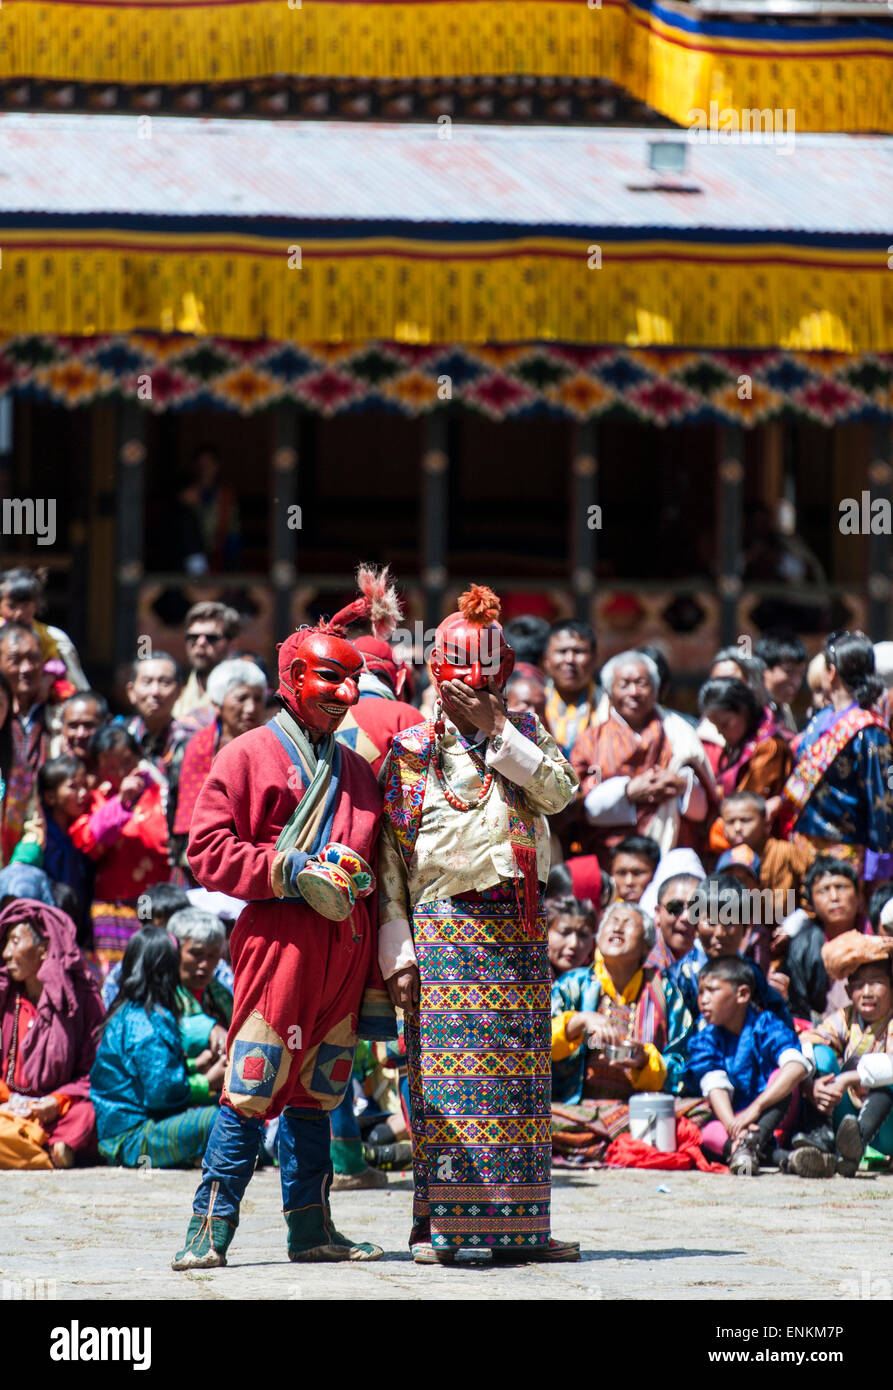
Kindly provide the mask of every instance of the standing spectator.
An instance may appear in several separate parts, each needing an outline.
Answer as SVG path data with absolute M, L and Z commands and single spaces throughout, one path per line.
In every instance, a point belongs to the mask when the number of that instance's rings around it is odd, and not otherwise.
M 39 844 L 43 833 L 33 827 L 38 808 L 36 786 L 37 771 L 49 753 L 49 734 L 45 719 L 45 707 L 40 698 L 43 661 L 38 638 L 30 628 L 18 623 L 8 622 L 0 630 L 0 671 L 12 689 L 13 703 L 12 733 L 13 757 L 2 808 L 2 836 L 0 842 L 3 863 L 8 863 L 28 830 L 28 838 Z
M 63 663 L 68 679 L 78 690 L 86 690 L 89 686 L 73 643 L 64 631 L 36 620 L 36 613 L 43 602 L 46 580 L 46 570 L 32 571 L 26 568 L 17 568 L 5 572 L 0 579 L 0 623 L 18 623 L 32 630 L 39 640 L 43 662 L 58 657 Z
M 172 714 L 180 689 L 179 671 L 175 659 L 165 652 L 155 652 L 149 656 L 139 658 L 133 663 L 132 676 L 126 687 L 127 695 L 136 713 L 127 724 L 127 729 L 136 741 L 141 755 L 150 761 L 165 775 L 176 745 L 184 737 Z
M 794 633 L 777 630 L 760 637 L 754 647 L 754 655 L 764 664 L 763 681 L 771 703 L 776 711 L 782 724 L 792 732 L 796 732 L 797 726 L 790 707 L 804 681 L 808 659 L 808 653 L 803 643 Z
M 207 710 L 209 722 L 213 715 L 208 689 L 208 679 L 210 672 L 230 655 L 232 645 L 240 630 L 240 618 L 235 609 L 218 602 L 209 601 L 195 604 L 185 616 L 185 639 L 190 672 L 172 711 L 174 719 L 180 720 L 200 709 Z
M 241 550 L 240 522 L 238 504 L 233 489 L 220 479 L 220 457 L 215 447 L 204 443 L 196 451 L 192 465 L 178 498 L 179 508 L 176 519 L 182 563 L 188 574 L 199 575 L 237 569 Z
M 658 706 L 659 673 L 650 657 L 631 650 L 611 659 L 602 670 L 602 681 L 609 698 L 607 717 L 587 728 L 574 745 L 570 760 L 581 782 L 582 807 L 588 824 L 582 852 L 595 852 L 606 866 L 610 850 L 630 833 L 652 837 L 664 854 L 677 845 L 684 824 L 701 825 L 716 800 L 715 784 L 707 756 L 694 730 L 684 719 Z
M 89 689 L 72 695 L 62 706 L 60 732 L 52 741 L 51 756 L 75 756 L 87 765 L 91 736 L 108 720 L 108 703 L 99 692 Z
M 217 715 L 211 722 L 175 749 L 171 762 L 168 814 L 172 866 L 185 884 L 192 886 L 195 881 L 187 861 L 185 851 L 196 802 L 218 751 L 233 739 L 263 723 L 265 709 L 266 679 L 263 672 L 250 661 L 232 660 L 217 665 L 210 674 L 208 688 L 212 711 Z
M 524 674 L 533 674 L 528 668 L 536 668 L 542 676 L 544 654 L 551 634 L 550 624 L 543 618 L 525 612 L 503 625 L 506 639 L 515 652 L 516 658 L 515 670 L 520 667 Z
M 70 834 L 75 846 L 97 863 L 93 905 L 91 909 L 95 957 L 103 978 L 122 956 L 128 941 L 139 926 L 138 900 L 148 885 L 170 877 L 165 806 L 166 784 L 152 767 L 140 762 L 140 751 L 135 739 L 120 725 L 113 724 L 99 730 L 91 740 L 91 754 L 96 762 L 101 785 L 93 792 L 92 808 L 71 825 Z
M 782 830 L 794 840 L 803 836 L 819 854 L 828 854 L 851 862 L 867 883 L 893 874 L 893 753 L 889 731 L 874 707 L 883 687 L 874 672 L 874 651 L 868 638 L 860 632 L 836 631 L 826 639 L 823 688 L 831 703 L 812 718 L 798 745 L 796 765 L 784 788 L 779 818 Z
M 767 799 L 779 797 L 793 764 L 788 737 L 775 709 L 761 705 L 749 686 L 738 679 L 720 678 L 706 681 L 699 692 L 699 709 L 722 734 L 723 747 L 708 742 L 704 744 L 721 793 L 727 797 L 737 790 L 750 790 Z
M 77 929 L 78 944 L 91 948 L 90 910 L 93 894 L 94 867 L 90 859 L 75 846 L 68 832 L 70 827 L 89 809 L 90 795 L 85 766 L 79 759 L 71 756 L 63 756 L 46 762 L 38 772 L 37 786 L 46 830 L 43 867 L 52 881 L 69 885 L 74 896 L 71 913 Z
M 542 663 L 547 679 L 546 725 L 567 758 L 579 736 L 594 721 L 601 691 L 595 680 L 597 649 L 595 632 L 589 624 L 573 620 L 559 620 L 552 624 Z

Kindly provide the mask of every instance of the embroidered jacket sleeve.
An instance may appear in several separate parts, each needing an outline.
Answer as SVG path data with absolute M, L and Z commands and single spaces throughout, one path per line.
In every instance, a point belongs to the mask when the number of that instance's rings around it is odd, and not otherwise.
M 556 814 L 566 808 L 574 798 L 579 785 L 577 775 L 558 745 L 536 717 L 536 741 L 524 737 L 510 721 L 506 720 L 502 733 L 503 744 L 496 752 L 490 745 L 486 755 L 488 765 L 523 789 L 526 804 L 534 812 L 547 815 Z
M 893 870 L 893 793 L 890 789 L 893 766 L 890 740 L 885 730 L 872 727 L 861 731 L 854 740 L 863 781 L 862 790 L 863 803 L 866 809 L 866 824 L 863 843 L 876 854 L 881 862 L 878 878 Z
M 379 966 L 385 980 L 407 967 L 417 963 L 410 926 L 411 908 L 406 871 L 401 851 L 393 827 L 387 818 L 383 818 L 379 842 L 378 876 L 379 884 Z
M 667 1069 L 666 1081 L 664 1089 L 675 1094 L 682 1094 L 686 1092 L 687 1079 L 686 1075 L 689 1064 L 689 1044 L 696 1032 L 699 1016 L 688 1005 L 684 991 L 669 973 L 665 972 L 663 978 L 666 1001 L 668 1041 L 662 1055 Z

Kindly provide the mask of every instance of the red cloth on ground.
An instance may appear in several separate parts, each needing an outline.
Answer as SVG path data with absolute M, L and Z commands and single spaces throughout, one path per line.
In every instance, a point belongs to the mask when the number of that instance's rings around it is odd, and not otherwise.
M 677 1151 L 668 1153 L 663 1152 L 627 1133 L 622 1134 L 610 1144 L 604 1155 L 604 1161 L 606 1165 L 665 1170 L 687 1170 L 695 1167 L 703 1172 L 728 1173 L 727 1165 L 709 1161 L 702 1152 L 700 1145 L 701 1133 L 697 1125 L 683 1116 L 679 1116 L 676 1121 L 677 1133 Z
M 230 950 L 235 979 L 233 1015 L 228 1037 L 228 1064 L 225 1097 L 239 1112 L 274 1117 L 287 1105 L 328 1110 L 339 1102 L 349 1076 L 361 1002 L 366 984 L 382 986 L 377 964 L 377 895 L 358 899 L 347 921 L 329 921 L 301 902 L 274 898 L 270 878 L 276 840 L 300 797 L 289 785 L 291 765 L 287 753 L 270 729 L 264 726 L 234 739 L 219 752 L 196 802 L 187 855 L 199 885 L 248 901 L 231 935 Z M 375 871 L 381 798 L 370 764 L 349 749 L 341 747 L 341 773 L 331 838 L 357 851 Z M 254 1071 L 265 1078 L 263 1090 L 256 1086 Z M 268 1068 L 277 1073 L 271 1089 Z

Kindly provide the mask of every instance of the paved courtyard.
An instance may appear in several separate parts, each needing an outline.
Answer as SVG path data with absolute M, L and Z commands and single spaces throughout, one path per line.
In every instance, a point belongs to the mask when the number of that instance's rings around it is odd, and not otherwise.
M 294 1266 L 287 1261 L 277 1172 L 266 1169 L 252 1180 L 227 1269 L 174 1275 L 167 1263 L 185 1233 L 196 1173 L 94 1168 L 49 1174 L 4 1172 L 0 1178 L 0 1276 L 3 1298 L 48 1296 L 63 1300 L 122 1299 L 487 1299 L 504 1297 L 538 1299 L 766 1299 L 891 1298 L 893 1229 L 893 1177 L 881 1175 L 812 1183 L 768 1173 L 751 1180 L 712 1175 L 617 1171 L 555 1175 L 555 1234 L 581 1238 L 584 1254 L 580 1264 L 515 1268 L 414 1266 L 406 1248 L 412 1187 L 407 1175 L 394 1175 L 387 1191 L 334 1194 L 338 1227 L 355 1238 L 372 1239 L 385 1248 L 385 1258 L 375 1264 Z

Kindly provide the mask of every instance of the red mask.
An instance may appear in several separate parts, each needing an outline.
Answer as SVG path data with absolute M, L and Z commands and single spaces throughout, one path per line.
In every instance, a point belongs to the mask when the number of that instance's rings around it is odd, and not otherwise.
M 359 699 L 358 678 L 363 668 L 362 657 L 350 642 L 333 634 L 311 629 L 295 633 L 280 649 L 280 694 L 304 727 L 312 734 L 330 734 L 338 727 L 349 707 Z
M 515 662 L 515 653 L 505 640 L 501 627 L 495 622 L 485 626 L 475 624 L 456 612 L 442 622 L 435 635 L 435 645 L 430 660 L 431 672 L 438 686 L 450 680 L 461 680 L 476 690 L 485 688 L 489 679 L 493 678 L 498 688 L 502 688 L 513 670 Z

